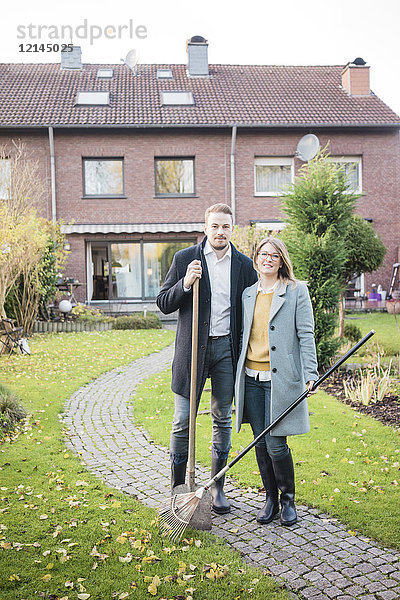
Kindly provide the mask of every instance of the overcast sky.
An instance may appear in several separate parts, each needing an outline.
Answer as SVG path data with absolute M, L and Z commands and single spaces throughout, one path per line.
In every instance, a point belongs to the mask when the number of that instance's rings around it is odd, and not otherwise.
M 101 38 L 96 40 L 73 38 L 74 44 L 81 46 L 83 62 L 100 63 L 119 63 L 132 48 L 136 49 L 141 63 L 186 63 L 186 40 L 193 35 L 202 35 L 209 41 L 209 63 L 292 65 L 344 65 L 358 57 L 363 57 L 371 68 L 371 89 L 400 116 L 400 51 L 399 46 L 400 0 L 284 0 L 249 0 L 235 4 L 230 0 L 150 0 L 146 3 L 130 1 L 126 3 L 97 0 L 70 0 L 66 2 L 18 0 L 8 4 L 0 22 L 0 62 L 59 62 L 59 53 L 21 52 L 19 45 L 47 43 L 70 42 L 70 38 L 57 40 L 48 36 L 56 31 L 44 28 L 38 40 L 38 26 L 70 26 L 75 29 L 86 21 L 88 34 L 92 25 L 96 35 L 101 29 Z M 118 26 L 124 27 L 118 40 Z M 109 38 L 103 32 L 108 25 Z M 82 26 L 79 33 L 85 33 Z

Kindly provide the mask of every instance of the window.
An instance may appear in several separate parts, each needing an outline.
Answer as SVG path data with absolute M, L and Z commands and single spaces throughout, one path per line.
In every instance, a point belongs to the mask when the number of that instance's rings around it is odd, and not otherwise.
M 288 225 L 285 221 L 275 220 L 251 220 L 249 224 L 257 229 L 264 230 L 268 236 L 273 236 L 277 233 L 281 231 Z
M 0 200 L 6 200 L 11 198 L 11 159 L 0 159 Z
M 192 92 L 182 91 L 162 91 L 161 94 L 162 105 L 194 105 L 194 101 L 193 97 Z
M 172 69 L 157 69 L 157 79 L 173 79 Z
M 283 194 L 288 186 L 294 181 L 294 162 L 292 158 L 288 157 L 255 157 L 255 195 L 264 196 L 278 196 Z
M 85 92 L 78 92 L 76 100 L 75 105 L 110 105 L 109 91 L 87 91 Z
M 344 168 L 345 173 L 350 192 L 361 193 L 362 189 L 361 164 L 361 156 L 352 156 L 332 157 L 332 155 L 329 159 L 337 165 Z
M 97 74 L 97 78 L 104 79 L 109 79 L 113 78 L 114 71 L 112 70 L 114 69 L 98 69 Z
M 124 195 L 123 158 L 102 159 L 90 158 L 85 158 L 83 161 L 84 196 L 109 197 L 120 197 Z
M 191 246 L 193 242 L 189 241 L 182 242 L 135 242 L 111 243 L 111 258 L 112 298 L 133 298 L 140 299 L 155 298 L 159 292 L 172 262 L 174 255 L 178 250 Z
M 163 159 L 155 159 L 156 194 L 157 195 L 168 195 L 173 196 L 180 195 L 194 195 L 194 159 L 184 159 L 167 158 Z

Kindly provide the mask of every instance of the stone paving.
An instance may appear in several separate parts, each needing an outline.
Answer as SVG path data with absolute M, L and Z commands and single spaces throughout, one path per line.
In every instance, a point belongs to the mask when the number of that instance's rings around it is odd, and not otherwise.
M 400 598 L 400 553 L 380 546 L 362 537 L 348 534 L 344 526 L 329 516 L 304 506 L 298 506 L 299 521 L 294 527 L 286 528 L 279 525 L 279 520 L 263 526 L 255 522 L 255 515 L 263 500 L 263 495 L 235 488 L 227 477 L 225 488 L 232 505 L 231 513 L 221 516 L 213 515 L 212 533 L 221 537 L 253 565 L 266 570 L 298 598 L 314 600 L 394 600 Z M 135 427 L 131 399 L 138 384 L 151 375 L 169 367 L 173 356 L 173 345 L 136 361 L 127 366 L 115 369 L 77 391 L 66 403 L 63 422 L 69 429 L 67 444 L 80 455 L 87 468 L 108 484 L 133 496 L 146 505 L 156 508 L 169 493 L 170 472 L 168 450 L 153 443 L 144 429 Z M 205 468 L 197 466 L 197 481 L 202 482 L 208 481 L 209 473 Z

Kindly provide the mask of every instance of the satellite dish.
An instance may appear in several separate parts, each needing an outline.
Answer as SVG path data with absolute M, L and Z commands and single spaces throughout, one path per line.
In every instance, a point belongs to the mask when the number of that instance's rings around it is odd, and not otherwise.
M 128 53 L 124 61 L 126 65 L 134 71 L 137 64 L 139 60 L 139 56 L 136 49 L 131 49 Z
M 295 155 L 301 160 L 305 162 L 310 160 L 315 157 L 320 147 L 319 139 L 316 135 L 312 134 L 306 134 L 300 139 L 298 143 L 297 148 Z

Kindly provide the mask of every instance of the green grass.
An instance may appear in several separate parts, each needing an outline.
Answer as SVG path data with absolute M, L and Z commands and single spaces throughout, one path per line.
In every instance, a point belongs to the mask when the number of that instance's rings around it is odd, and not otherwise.
M 39 598 L 67 598 L 71 600 L 97 600 L 135 598 L 165 597 L 229 599 L 246 598 L 283 600 L 288 597 L 271 579 L 244 564 L 239 555 L 209 533 L 188 531 L 188 539 L 175 547 L 171 542 L 160 537 L 155 521 L 155 512 L 143 506 L 132 498 L 106 486 L 89 473 L 74 454 L 65 448 L 59 416 L 65 399 L 74 391 L 102 373 L 163 347 L 174 339 L 173 332 L 159 331 L 118 331 L 58 334 L 34 336 L 31 341 L 32 355 L 0 359 L 0 380 L 18 394 L 31 415 L 30 421 L 11 442 L 6 438 L 0 448 L 0 600 L 31 600 Z
M 297 502 L 316 507 L 336 517 L 347 525 L 349 529 L 371 537 L 388 545 L 400 548 L 400 517 L 399 484 L 400 438 L 399 433 L 371 418 L 361 415 L 324 392 L 320 391 L 308 401 L 311 414 L 311 433 L 300 436 L 293 436 L 288 439 L 296 465 L 296 490 Z M 143 425 L 155 441 L 168 447 L 174 404 L 174 399 L 170 389 L 170 372 L 166 371 L 147 380 L 138 390 L 133 404 L 135 421 Z M 243 487 L 258 488 L 261 484 L 253 449 L 231 469 L 230 475 Z M 205 465 L 210 466 L 211 426 L 210 414 L 198 416 L 196 431 L 196 460 Z M 252 440 L 250 425 L 244 425 L 239 434 L 232 432 L 232 447 L 230 460 Z M 210 393 L 206 390 L 201 398 L 200 411 L 209 408 Z
M 356 325 L 360 328 L 363 335 L 365 335 L 373 328 L 376 332 L 372 339 L 385 349 L 385 354 L 392 356 L 400 354 L 400 333 L 397 328 L 394 315 L 380 312 L 374 312 L 372 313 L 350 313 L 345 315 L 345 322 L 352 323 Z M 396 318 L 400 327 L 400 317 Z

